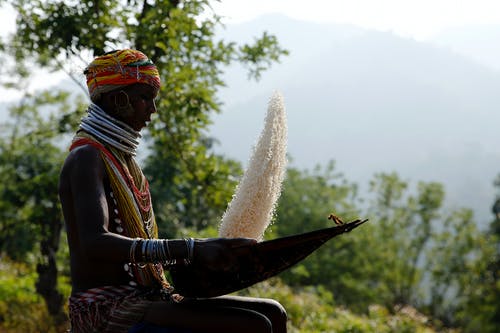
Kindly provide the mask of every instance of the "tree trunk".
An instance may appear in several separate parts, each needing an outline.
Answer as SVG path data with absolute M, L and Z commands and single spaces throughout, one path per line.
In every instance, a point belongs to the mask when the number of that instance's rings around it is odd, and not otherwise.
M 42 226 L 42 233 L 45 237 L 41 242 L 41 250 L 42 258 L 41 262 L 37 264 L 38 279 L 36 283 L 36 290 L 44 299 L 49 313 L 52 317 L 56 325 L 63 323 L 66 319 L 63 309 L 63 296 L 57 289 L 57 281 L 58 273 L 56 261 L 56 254 L 59 247 L 60 235 L 62 227 L 62 223 L 58 221 L 54 223 L 49 223 L 45 222 Z

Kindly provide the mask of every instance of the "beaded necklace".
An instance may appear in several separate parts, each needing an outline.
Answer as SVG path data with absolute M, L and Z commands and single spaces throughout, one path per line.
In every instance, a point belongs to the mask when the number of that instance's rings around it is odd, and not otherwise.
M 79 127 L 100 141 L 112 147 L 125 154 L 122 159 L 127 159 L 127 155 L 135 156 L 139 142 L 138 140 L 141 136 L 139 132 L 135 130 L 125 123 L 116 119 L 108 114 L 97 105 L 91 102 L 87 110 L 88 116 L 83 118 Z M 121 167 L 120 172 L 127 181 L 129 186 L 132 191 L 141 210 L 146 213 L 150 211 L 151 207 L 151 200 L 148 181 L 145 179 L 144 187 L 142 191 L 137 187 L 133 178 L 128 169 Z M 124 165 L 134 166 L 136 163 L 126 163 L 126 161 L 122 161 Z M 151 222 L 146 219 L 145 224 L 147 225 Z
M 120 179 L 124 181 L 124 185 L 130 190 L 135 198 L 135 202 L 140 210 L 145 229 L 147 231 L 151 230 L 152 220 L 152 204 L 148 181 L 144 178 L 140 169 L 132 158 L 126 159 L 126 156 L 120 156 L 120 152 L 111 153 L 111 151 L 105 148 L 105 146 L 91 138 L 81 134 L 76 137 L 70 148 L 70 150 L 83 145 L 91 145 L 97 148 L 108 158 L 111 163 L 111 165 L 116 172 L 114 173 L 121 175 Z M 137 186 L 133 176 L 132 176 L 131 171 L 135 174 L 137 178 L 142 178 L 143 188 L 141 191 Z
M 115 219 L 117 232 L 130 237 L 138 237 L 147 239 L 156 238 L 159 233 L 155 222 L 148 182 L 133 157 L 139 143 L 140 133 L 134 130 L 126 124 L 112 117 L 95 104 L 91 104 L 87 110 L 88 116 L 82 119 L 80 126 L 81 131 L 76 135 L 71 146 L 70 150 L 82 145 L 92 145 L 100 150 L 104 158 L 105 165 L 110 181 L 111 189 L 110 196 L 112 200 L 117 218 Z M 162 266 L 158 264 L 134 265 L 128 263 L 123 267 L 134 280 L 130 282 L 132 286 L 137 282 L 142 285 L 159 284 L 165 288 L 169 286 L 163 274 Z
M 81 131 L 76 135 L 70 148 L 72 150 L 80 146 L 90 145 L 93 146 L 101 151 L 111 186 L 111 190 L 110 194 L 113 210 L 117 217 L 114 221 L 116 224 L 116 231 L 120 234 L 130 237 L 137 237 L 147 239 L 158 238 L 158 230 L 155 221 L 147 181 L 132 157 L 116 149 L 108 148 L 87 133 Z M 124 267 L 125 271 L 133 278 L 131 285 L 138 283 L 145 286 L 157 285 L 158 284 L 164 288 L 170 288 L 163 274 L 163 270 L 161 264 L 132 265 L 127 263 Z M 136 183 L 136 178 L 142 185 L 142 191 L 137 188 Z M 137 193 L 141 194 L 138 199 Z

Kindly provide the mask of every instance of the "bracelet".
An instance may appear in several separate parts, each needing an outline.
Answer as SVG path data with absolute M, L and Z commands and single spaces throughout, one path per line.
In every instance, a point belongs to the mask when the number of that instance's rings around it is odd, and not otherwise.
M 163 258 L 163 263 L 166 264 L 167 264 L 168 259 L 167 258 L 165 247 L 165 240 L 163 239 L 160 240 L 161 243 L 158 248 L 159 248 L 159 257 L 162 258 Z
M 137 263 L 135 256 L 137 247 L 141 247 L 141 264 L 150 263 L 162 263 L 165 265 L 175 265 L 177 261 L 176 258 L 173 258 L 170 250 L 168 239 L 145 239 L 137 238 L 133 240 L 130 249 L 129 257 L 131 263 Z M 186 256 L 182 260 L 184 264 L 189 265 L 193 262 L 194 252 L 194 244 L 195 242 L 193 238 L 183 238 L 186 245 Z
M 158 240 L 156 241 L 155 254 L 156 258 L 158 258 L 158 262 L 161 262 L 164 257 L 163 257 L 161 252 L 162 244 L 162 240 Z
M 147 258 L 148 262 L 153 262 L 153 256 L 154 244 L 155 244 L 154 240 L 150 239 L 149 241 L 148 239 L 148 244 L 146 260 Z
M 164 242 L 164 250 L 166 251 L 165 262 L 168 265 L 175 265 L 176 261 L 174 258 L 172 258 L 169 246 L 168 239 L 165 239 Z
M 147 257 L 148 262 L 153 262 L 153 258 L 154 244 L 154 240 L 150 240 L 148 243 L 147 254 L 146 259 Z
M 149 240 L 150 239 L 145 239 L 144 241 L 143 239 L 142 248 L 142 254 L 141 252 L 142 259 L 142 263 L 146 263 L 147 261 L 146 254 L 146 250 Z
M 186 265 L 190 265 L 193 261 L 194 247 L 194 239 L 192 238 L 184 238 L 185 244 L 186 242 L 187 253 L 187 257 L 184 261 Z
M 194 258 L 194 248 L 195 242 L 193 238 L 189 238 L 190 251 L 189 255 L 189 259 L 191 263 L 193 262 Z
M 135 238 L 132 242 L 130 249 L 129 256 L 130 263 L 135 263 L 135 255 L 136 249 L 138 242 L 143 241 L 139 238 Z

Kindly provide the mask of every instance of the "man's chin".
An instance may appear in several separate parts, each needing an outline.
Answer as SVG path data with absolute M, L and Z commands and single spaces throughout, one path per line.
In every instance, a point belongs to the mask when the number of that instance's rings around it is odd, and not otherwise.
M 144 128 L 147 127 L 147 123 L 141 123 L 143 124 L 138 124 L 131 127 L 136 131 L 139 132 Z

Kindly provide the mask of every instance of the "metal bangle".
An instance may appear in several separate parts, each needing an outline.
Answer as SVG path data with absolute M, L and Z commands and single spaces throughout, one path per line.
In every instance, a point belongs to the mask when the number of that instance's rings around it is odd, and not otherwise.
M 148 256 L 149 262 L 153 262 L 155 261 L 154 258 L 155 245 L 155 241 L 156 240 L 152 239 L 150 241 L 150 246 L 148 250 L 149 250 Z
M 159 249 L 159 258 L 161 258 L 160 262 L 166 263 L 166 254 L 165 250 L 164 245 L 165 240 L 163 239 L 160 240 Z
M 156 262 L 161 262 L 163 258 L 161 254 L 162 248 L 161 240 L 159 239 L 157 239 L 156 242 Z
M 154 242 L 153 249 L 152 261 L 155 263 L 159 262 L 158 247 L 158 240 L 156 239 L 152 242 Z
M 173 258 L 172 257 L 169 246 L 169 240 L 167 239 L 165 239 L 165 247 L 167 254 L 167 260 L 168 264 L 173 265 L 176 263 L 176 260 Z
M 152 256 L 154 243 L 153 240 L 149 239 L 149 241 L 147 251 L 147 257 L 146 255 L 147 262 L 152 262 Z
M 193 259 L 194 242 L 193 238 L 184 238 L 185 244 L 186 244 L 187 254 L 185 259 L 184 262 L 188 265 L 192 263 Z
M 143 239 L 142 248 L 142 254 L 141 252 L 142 259 L 142 263 L 146 263 L 147 262 L 146 257 L 146 250 L 149 240 L 150 239 L 145 239 L 144 241 Z
M 195 242 L 193 238 L 189 238 L 189 259 L 190 263 L 192 263 L 194 259 L 194 248 Z
M 135 238 L 132 242 L 131 246 L 130 247 L 129 257 L 130 263 L 135 263 L 135 253 L 137 245 L 138 241 L 139 243 L 140 238 Z

